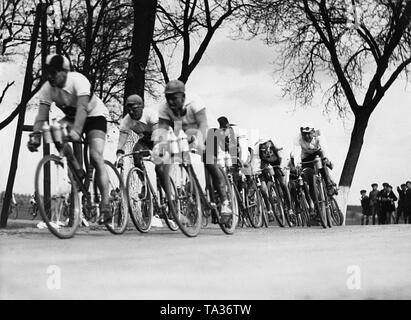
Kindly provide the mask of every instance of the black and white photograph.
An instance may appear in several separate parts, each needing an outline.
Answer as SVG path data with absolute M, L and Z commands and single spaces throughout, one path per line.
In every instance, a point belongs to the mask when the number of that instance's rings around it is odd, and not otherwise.
M 206 319 L 216 316 L 261 318 L 262 307 L 252 301 L 297 300 L 411 300 L 411 66 L 411 0 L 0 0 L 0 300 L 115 300 L 158 301 L 148 309 L 150 316 L 165 319 L 176 317 Z

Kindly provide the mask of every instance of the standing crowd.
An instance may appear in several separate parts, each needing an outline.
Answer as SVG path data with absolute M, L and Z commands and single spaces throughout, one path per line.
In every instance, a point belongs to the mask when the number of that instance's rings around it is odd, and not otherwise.
M 369 220 L 372 219 L 372 224 L 399 224 L 401 217 L 404 223 L 411 223 L 411 181 L 408 181 L 404 184 L 397 187 L 398 197 L 394 194 L 392 185 L 385 183 L 382 184 L 383 188 L 379 191 L 377 182 L 371 185 L 372 189 L 367 196 L 367 190 L 361 190 L 361 200 L 362 212 L 361 225 L 369 224 Z M 396 207 L 397 200 L 398 202 Z

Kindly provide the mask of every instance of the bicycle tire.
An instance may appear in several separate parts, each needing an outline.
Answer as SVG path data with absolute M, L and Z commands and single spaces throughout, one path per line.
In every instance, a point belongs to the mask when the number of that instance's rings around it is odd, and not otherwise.
M 284 210 L 284 214 L 287 224 L 290 228 L 295 227 L 296 224 L 295 219 L 292 218 L 289 213 L 289 209 L 288 206 L 285 205 L 284 200 L 285 198 L 284 191 L 282 188 L 282 186 L 277 179 L 278 178 L 275 178 L 277 190 L 278 190 L 279 198 L 281 199 L 283 206 Z M 291 221 L 294 220 L 294 222 Z
M 317 213 L 320 219 L 320 223 L 323 228 L 327 228 L 327 210 L 325 202 L 325 198 L 324 191 L 322 183 L 322 179 L 317 176 L 313 176 L 313 184 L 314 188 L 313 192 L 314 196 L 314 201 L 317 211 Z
M 147 182 L 147 177 L 141 169 L 137 167 L 133 167 L 127 174 L 126 186 L 126 190 L 127 196 L 130 215 L 132 221 L 137 230 L 142 233 L 146 233 L 150 231 L 153 217 L 153 199 L 152 194 Z M 142 190 L 134 190 L 136 186 L 133 179 L 137 178 L 139 181 L 142 189 L 144 186 L 144 195 L 138 194 L 136 193 Z M 141 180 L 143 176 L 144 181 Z M 139 188 L 140 186 L 136 187 Z
M 168 228 L 172 231 L 178 231 L 179 227 L 177 223 L 174 220 L 172 213 L 170 213 L 168 203 L 167 203 L 165 207 L 162 209 L 164 214 L 164 219 Z M 171 185 L 174 190 L 174 192 L 176 192 L 176 188 L 173 181 L 170 178 L 170 181 Z
M 35 196 L 39 211 L 42 218 L 51 233 L 60 239 L 68 239 L 74 236 L 80 224 L 80 200 L 76 182 L 70 167 L 67 163 L 64 164 L 61 158 L 55 155 L 47 155 L 38 164 L 35 174 Z M 51 207 L 53 198 L 45 199 L 45 196 L 42 196 L 42 186 L 43 176 L 41 175 L 43 166 L 50 162 L 54 162 L 59 166 L 65 170 L 67 170 L 67 175 L 68 181 L 71 185 L 70 200 L 70 207 L 72 212 L 69 212 L 68 220 L 66 224 L 60 225 L 59 221 L 55 222 L 51 221 L 52 217 Z M 57 216 L 61 217 L 61 214 L 57 212 Z
M 222 174 L 224 178 L 225 185 L 227 197 L 228 202 L 229 201 L 232 211 L 232 217 L 230 222 L 229 220 L 229 224 L 225 223 L 221 223 L 219 220 L 219 225 L 223 232 L 227 234 L 227 235 L 231 235 L 233 234 L 238 223 L 239 212 L 238 201 L 235 192 L 233 183 L 229 180 L 227 175 L 225 171 L 222 167 L 219 167 L 219 169 Z
M 254 193 L 250 194 L 247 187 L 246 192 L 246 196 L 245 196 L 247 212 L 247 217 L 252 227 L 257 228 L 261 228 L 263 225 L 263 210 L 261 202 L 262 202 L 262 197 L 260 193 L 259 194 L 257 186 L 254 182 L 252 186 Z M 255 210 L 254 211 L 254 215 L 251 210 L 250 205 L 250 195 L 252 195 L 254 199 L 255 205 L 253 206 Z
M 166 170 L 166 181 L 169 180 L 171 185 L 170 192 L 165 191 L 168 201 L 169 209 L 172 213 L 174 218 L 182 233 L 189 237 L 196 237 L 200 232 L 202 225 L 202 216 L 203 214 L 201 209 L 199 193 L 194 180 L 193 174 L 189 168 L 189 166 L 183 165 L 178 165 L 182 172 L 181 177 L 181 183 L 176 183 L 169 173 L 169 170 Z M 191 209 L 194 216 L 190 214 L 191 221 L 187 218 L 188 214 L 184 214 L 186 210 L 185 209 Z M 187 222 L 191 222 L 191 223 L 190 228 Z M 183 177 L 185 173 L 187 177 Z M 184 213 L 182 215 L 183 209 Z
M 117 177 L 119 183 L 116 183 L 110 179 L 110 174 L 107 172 L 110 181 L 109 182 L 111 190 L 110 192 L 114 190 L 120 196 L 119 201 L 110 199 L 110 203 L 112 206 L 113 216 L 111 222 L 105 224 L 106 228 L 113 234 L 118 235 L 124 233 L 127 227 L 128 223 L 128 204 L 127 195 L 124 183 L 122 178 L 116 167 L 108 160 L 104 160 L 105 168 L 110 168 L 114 174 L 114 177 Z M 94 172 L 94 176 L 93 180 L 95 193 L 98 194 L 97 183 L 95 177 L 96 172 Z M 116 189 L 120 189 L 117 191 Z
M 282 200 L 279 195 L 278 191 L 274 183 L 274 182 L 271 181 L 267 183 L 268 195 L 271 206 L 276 220 L 280 227 L 285 227 L 286 219 L 284 212 L 284 206 Z
M 344 219 L 344 218 L 340 209 L 339 208 L 338 204 L 334 197 L 330 197 L 330 201 L 331 213 L 332 218 L 336 226 L 340 226 L 343 225 Z

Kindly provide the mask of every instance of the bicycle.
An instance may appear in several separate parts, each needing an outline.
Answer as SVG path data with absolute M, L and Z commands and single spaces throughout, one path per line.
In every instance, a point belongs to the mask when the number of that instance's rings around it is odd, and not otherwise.
M 157 184 L 158 194 L 155 190 L 148 175 L 144 161 L 152 161 L 150 150 L 141 150 L 120 156 L 119 160 L 135 155 L 135 154 L 141 156 L 140 167 L 134 167 L 128 172 L 126 182 L 126 189 L 130 215 L 137 230 L 143 233 L 147 233 L 151 228 L 151 224 L 154 210 L 159 213 L 159 217 L 165 220 L 166 224 L 171 231 L 178 231 L 178 226 L 175 222 L 168 208 L 168 203 L 157 177 Z
M 243 172 L 239 171 L 239 177 L 240 191 L 238 187 L 234 182 L 234 190 L 238 200 L 239 208 L 239 217 L 238 221 L 240 227 L 247 226 L 251 226 L 255 228 L 259 228 L 263 226 L 264 220 L 263 216 L 264 212 L 263 205 L 263 201 L 260 188 L 259 188 L 257 180 L 259 176 L 253 173 L 251 168 L 245 167 L 241 160 L 238 157 L 237 160 L 242 169 L 250 170 L 250 174 L 246 176 Z
M 301 162 L 302 165 L 308 165 L 312 164 L 312 167 L 307 167 L 303 168 L 304 175 L 308 181 L 308 183 L 317 213 L 320 219 L 320 223 L 323 228 L 332 227 L 332 213 L 336 205 L 338 210 L 338 206 L 334 198 L 328 195 L 326 185 L 324 179 L 321 174 L 320 171 L 323 167 L 322 159 L 317 155 L 314 160 L 310 161 Z
M 292 179 L 290 174 L 289 188 L 291 196 L 291 204 L 295 213 L 297 217 L 297 225 L 302 227 L 306 226 L 309 227 L 311 226 L 310 219 L 310 207 L 308 203 L 312 198 L 307 198 L 308 194 L 308 187 L 302 176 L 302 172 L 300 168 L 301 167 L 297 167 L 294 177 Z
M 50 232 L 59 238 L 64 239 L 72 238 L 80 225 L 80 220 L 95 222 L 99 216 L 99 204 L 101 197 L 96 183 L 94 169 L 88 158 L 88 144 L 83 137 L 79 145 L 84 145 L 83 150 L 85 171 L 79 164 L 67 139 L 68 134 L 66 126 L 60 127 L 58 123 L 52 125 L 51 135 L 49 130 L 43 130 L 30 134 L 30 139 L 36 134 L 42 134 L 44 143 L 53 143 L 59 153 L 46 156 L 38 163 L 35 175 L 35 196 L 39 211 Z M 114 165 L 105 159 L 105 167 L 109 176 L 110 196 L 109 200 L 113 216 L 110 223 L 105 224 L 106 228 L 113 234 L 121 234 L 125 231 L 128 222 L 127 201 L 123 180 Z M 50 181 L 45 182 L 43 177 L 50 177 Z M 83 198 L 78 197 L 81 191 Z
M 238 223 L 238 203 L 235 194 L 233 183 L 232 174 L 221 167 L 219 169 L 224 178 L 226 195 L 232 210 L 231 219 L 222 222 L 220 213 L 221 207 L 221 202 L 219 197 L 214 189 L 210 173 L 205 169 L 206 179 L 206 191 L 203 190 L 193 167 L 192 162 L 194 157 L 200 155 L 194 155 L 183 148 L 179 148 L 182 150 L 182 157 L 172 165 L 166 165 L 166 178 L 170 179 L 170 185 L 176 186 L 169 189 L 174 190 L 174 193 L 166 192 L 173 215 L 182 232 L 189 237 L 197 236 L 200 230 L 203 225 L 203 218 L 207 221 L 211 218 L 213 223 L 219 225 L 223 232 L 230 235 L 234 233 L 235 228 Z M 175 169 L 173 175 L 169 175 L 171 168 Z
M 279 183 L 275 177 L 274 170 L 274 166 L 269 165 L 262 169 L 262 179 L 266 182 L 267 186 L 268 194 L 268 200 L 272 208 L 273 213 L 276 220 L 280 227 L 285 227 L 287 220 L 285 215 L 285 211 L 282 191 L 279 185 Z

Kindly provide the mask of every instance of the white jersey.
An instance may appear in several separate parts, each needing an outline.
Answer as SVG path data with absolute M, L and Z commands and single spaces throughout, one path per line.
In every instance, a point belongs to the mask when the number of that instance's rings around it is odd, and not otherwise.
M 201 98 L 196 95 L 192 94 L 187 94 L 185 100 L 183 107 L 186 111 L 185 115 L 181 117 L 177 117 L 168 106 L 167 102 L 162 103 L 159 107 L 159 118 L 162 119 L 175 122 L 181 121 L 183 130 L 192 129 L 198 129 L 199 125 L 196 118 L 196 114 L 201 111 L 205 109 L 207 117 L 208 128 L 218 127 L 218 124 L 216 120 L 206 108 L 205 104 Z
M 91 96 L 91 87 L 90 83 L 86 77 L 80 73 L 76 72 L 68 72 L 66 84 L 63 88 L 54 87 L 50 85 L 49 81 L 45 82 L 40 90 L 39 95 L 40 103 L 49 106 L 54 102 L 58 108 L 62 110 L 67 116 L 74 118 L 76 111 L 78 97 L 88 95 L 86 96 Z M 108 110 L 102 101 L 97 96 L 93 94 L 87 107 L 88 117 L 94 117 L 103 116 L 108 119 L 109 115 Z
M 327 146 L 326 141 L 324 136 L 322 136 L 319 130 L 316 130 L 313 138 L 311 142 L 306 142 L 302 137 L 301 133 L 298 135 L 294 142 L 295 147 L 300 148 L 300 154 L 297 149 L 294 154 L 296 157 L 300 156 L 300 158 L 298 162 L 319 151 L 320 149 L 322 152 L 324 157 L 326 157 L 326 152 Z
M 144 108 L 143 111 L 142 116 L 140 120 L 133 120 L 128 113 L 121 121 L 120 124 L 120 129 L 119 127 L 120 132 L 125 132 L 129 133 L 130 130 L 134 131 L 136 134 L 145 133 L 152 133 L 154 127 L 158 122 L 158 113 L 155 109 L 151 108 Z
M 133 120 L 129 114 L 128 114 L 121 120 L 119 129 L 120 133 L 117 150 L 123 150 L 127 142 L 127 138 L 131 131 L 135 132 L 140 138 L 143 136 L 150 137 L 152 141 L 153 139 L 152 135 L 158 123 L 158 113 L 155 109 L 151 108 L 144 108 L 143 111 L 142 116 L 140 120 Z

